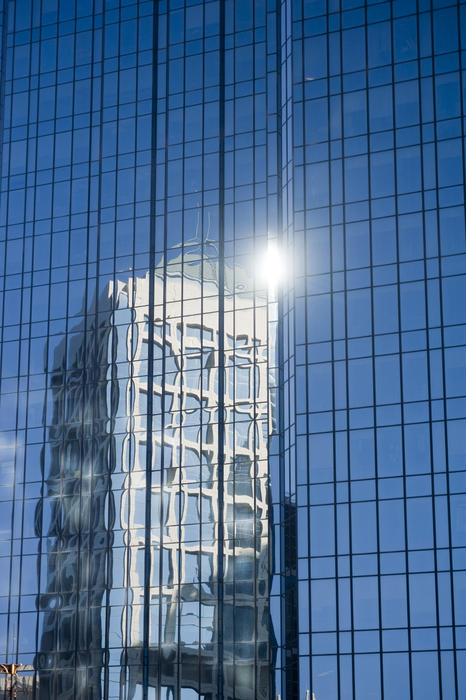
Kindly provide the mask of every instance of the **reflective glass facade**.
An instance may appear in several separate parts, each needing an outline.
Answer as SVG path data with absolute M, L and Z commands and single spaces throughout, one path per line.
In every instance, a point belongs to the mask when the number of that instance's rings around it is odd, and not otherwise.
M 446 0 L 375 2 L 344 1 L 290 3 L 292 132 L 289 158 L 292 166 L 293 212 L 285 222 L 296 260 L 294 291 L 285 302 L 284 323 L 290 350 L 284 366 L 286 397 L 297 408 L 285 447 L 289 456 L 290 487 L 298 506 L 299 695 L 311 688 L 317 699 L 465 698 L 465 626 L 466 620 L 465 417 L 466 367 L 465 342 L 464 105 L 463 66 L 466 35 L 466 5 Z
M 234 700 L 460 700 L 466 696 L 466 392 L 465 95 L 466 3 L 450 0 L 23 0 L 1 1 L 1 181 L 0 222 L 2 317 L 0 432 L 0 660 L 0 697 L 73 700 Z

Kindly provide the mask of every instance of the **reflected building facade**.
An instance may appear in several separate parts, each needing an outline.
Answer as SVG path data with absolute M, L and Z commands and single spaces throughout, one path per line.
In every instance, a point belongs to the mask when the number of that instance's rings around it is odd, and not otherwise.
M 56 347 L 51 375 L 51 420 L 44 466 L 45 498 L 39 501 L 36 519 L 42 526 L 46 581 L 39 605 L 43 620 L 36 664 L 41 698 L 100 698 L 107 671 L 110 697 L 137 697 L 145 682 L 163 697 L 179 697 L 191 691 L 207 699 L 218 697 L 218 639 L 223 636 L 223 694 L 232 698 L 268 698 L 272 695 L 275 646 L 269 602 L 272 569 L 269 514 L 268 443 L 274 425 L 270 399 L 269 312 L 266 295 L 254 296 L 251 283 L 242 269 L 225 268 L 225 363 L 219 370 L 218 262 L 202 259 L 197 245 L 188 256 L 156 270 L 152 335 L 148 325 L 149 275 L 109 285 L 99 303 L 99 321 L 91 310 L 84 323 L 74 328 L 71 342 Z M 225 425 L 222 483 L 219 478 L 219 371 L 224 373 L 223 406 Z M 154 462 L 149 489 L 147 483 L 148 435 L 151 441 Z M 147 367 L 150 342 L 153 354 L 153 381 L 149 384 Z M 152 398 L 153 430 L 147 428 L 149 390 Z M 219 487 L 223 490 L 223 518 L 219 510 Z M 148 644 L 144 660 L 145 627 L 148 623 Z
M 460 0 L 4 0 L 0 2 L 0 243 L 1 249 L 0 564 L 0 664 L 24 664 L 21 692 L 37 699 L 150 700 L 299 700 L 460 700 L 466 696 L 466 435 L 464 140 L 464 50 L 466 46 L 466 4 Z M 256 271 L 270 244 L 277 244 L 286 279 L 270 268 L 267 282 Z M 0 675 L 0 700 L 10 692 L 11 682 Z

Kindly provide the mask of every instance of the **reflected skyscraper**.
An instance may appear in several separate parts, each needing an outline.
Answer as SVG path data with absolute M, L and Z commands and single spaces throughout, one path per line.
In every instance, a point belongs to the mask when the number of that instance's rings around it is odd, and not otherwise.
M 136 697 L 144 682 L 145 662 L 148 686 L 173 698 L 190 689 L 205 698 L 217 698 L 219 637 L 223 643 L 224 696 L 247 699 L 271 696 L 274 646 L 269 600 L 272 569 L 269 514 L 268 446 L 273 427 L 269 342 L 274 353 L 275 332 L 266 295 L 253 294 L 253 283 L 242 268 L 225 268 L 225 362 L 219 365 L 218 263 L 201 257 L 199 246 L 193 246 L 191 254 L 155 269 L 153 336 L 148 326 L 149 275 L 109 285 L 99 303 L 98 321 L 93 306 L 67 345 L 62 341 L 54 352 L 51 376 L 52 412 L 47 460 L 44 453 L 45 498 L 39 502 L 37 517 L 46 546 L 46 591 L 39 600 L 44 619 L 38 657 L 40 697 L 102 697 L 101 678 L 109 674 L 109 697 Z M 221 483 L 219 469 L 219 372 L 224 373 L 223 406 L 225 429 Z M 150 490 L 147 485 L 148 434 L 151 439 L 153 462 Z M 149 384 L 147 367 L 150 343 L 154 362 L 153 381 Z M 147 426 L 149 390 L 152 398 L 152 431 Z M 144 658 L 145 627 L 148 623 L 149 639 L 146 662 Z M 223 490 L 223 518 L 219 510 L 219 488 Z
M 464 65 L 466 2 L 456 0 L 0 0 L 0 389 L 0 700 L 17 690 L 38 700 L 253 700 L 462 700 L 466 695 L 466 398 Z
M 36 600 L 41 622 L 38 632 L 38 652 L 34 662 L 38 672 L 38 697 L 100 698 L 101 669 L 104 662 L 105 608 L 111 581 L 110 569 L 114 542 L 113 525 L 115 520 L 112 481 L 115 460 L 112 436 L 112 400 L 114 392 L 112 345 L 112 300 L 107 296 L 100 305 L 100 316 L 91 313 L 51 350 L 50 391 L 44 413 L 47 418 L 48 439 L 40 457 L 44 480 L 43 497 L 38 502 L 35 518 L 37 535 L 41 540 L 38 574 L 41 592 Z

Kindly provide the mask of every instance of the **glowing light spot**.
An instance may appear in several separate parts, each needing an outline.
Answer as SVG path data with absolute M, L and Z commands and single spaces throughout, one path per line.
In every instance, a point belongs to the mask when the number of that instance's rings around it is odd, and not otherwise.
M 257 268 L 257 277 L 260 284 L 267 287 L 269 291 L 273 293 L 284 280 L 286 276 L 286 255 L 276 242 L 270 241 L 265 251 L 259 256 Z

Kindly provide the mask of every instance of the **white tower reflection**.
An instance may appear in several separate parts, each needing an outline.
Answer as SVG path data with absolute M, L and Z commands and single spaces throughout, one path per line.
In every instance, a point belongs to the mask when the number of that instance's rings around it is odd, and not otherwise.
M 272 697 L 270 594 L 271 562 L 268 471 L 268 443 L 273 424 L 269 368 L 272 326 L 266 297 L 253 292 L 251 279 L 239 268 L 225 269 L 223 328 L 224 357 L 219 357 L 219 302 L 218 263 L 189 257 L 167 265 L 164 270 L 108 286 L 109 326 L 104 330 L 94 329 L 92 339 L 100 359 L 107 357 L 105 377 L 99 375 L 99 408 L 91 420 L 106 422 L 108 435 L 94 456 L 103 462 L 91 470 L 104 479 L 99 493 L 90 491 L 88 504 L 103 543 L 94 578 L 96 582 L 86 615 L 75 608 L 60 616 L 55 609 L 45 612 L 41 665 L 67 668 L 67 654 L 48 654 L 71 623 L 74 629 L 94 628 L 87 635 L 94 647 L 95 674 L 86 671 L 91 656 L 72 654 L 77 666 L 69 694 L 61 683 L 60 697 L 84 698 L 92 685 L 92 697 L 140 698 L 144 681 L 164 698 L 190 697 L 217 698 L 218 638 L 223 640 L 223 697 L 244 700 Z M 43 611 L 52 591 L 63 601 L 56 572 L 67 565 L 72 577 L 78 575 L 73 559 L 77 551 L 48 556 L 48 596 L 41 598 Z M 70 362 L 70 352 L 56 351 L 56 399 L 68 405 L 83 401 L 84 389 L 73 393 L 62 367 Z M 57 424 L 50 429 L 51 442 L 60 442 L 61 468 L 57 470 L 57 450 L 48 477 L 49 492 L 66 468 L 68 434 Z M 223 418 L 224 422 L 223 513 L 219 512 L 219 365 L 224 373 Z M 80 494 L 56 501 L 60 517 L 82 518 L 82 486 Z M 223 555 L 222 613 L 219 617 L 219 548 L 220 523 L 224 523 L 221 544 Z M 148 435 L 152 440 L 150 521 L 147 517 Z M 151 278 L 154 282 L 154 324 L 149 325 L 148 314 Z M 149 640 L 144 649 L 144 615 L 149 601 Z M 57 549 L 59 536 L 52 526 L 48 531 L 51 552 Z M 41 686 L 49 692 L 53 671 L 44 671 Z M 149 342 L 154 353 L 152 380 L 148 376 Z M 148 432 L 148 391 L 151 395 L 153 422 Z M 84 339 L 74 355 L 86 354 L 90 338 Z M 88 533 L 88 557 L 93 557 L 91 541 L 98 533 Z M 97 659 L 107 647 L 106 668 Z M 76 470 L 76 485 L 85 474 Z M 80 657 L 83 683 L 78 683 Z M 144 652 L 148 671 L 143 678 Z M 71 455 L 77 468 L 77 453 Z
M 224 551 L 224 682 L 227 695 L 238 698 L 268 697 L 270 619 L 268 614 L 269 558 L 267 455 L 269 427 L 267 302 L 258 305 L 244 276 L 233 280 L 233 271 L 228 271 L 230 288 L 236 287 L 237 293 L 224 295 L 224 418 L 225 422 L 224 513 L 218 511 L 218 421 L 219 321 L 217 268 L 214 263 L 186 262 L 168 266 L 166 276 L 155 274 L 156 313 L 154 338 L 155 360 L 153 391 L 154 419 L 153 439 L 154 469 L 151 492 L 151 546 L 150 683 L 174 690 L 189 687 L 211 698 L 216 696 L 218 565 L 218 531 L 221 518 L 225 524 Z M 141 644 L 144 585 L 143 553 L 145 544 L 146 444 L 145 426 L 148 384 L 145 372 L 149 339 L 146 314 L 149 291 L 149 275 L 118 287 L 119 307 L 133 299 L 132 329 L 123 331 L 132 372 L 120 397 L 128 416 L 128 429 L 122 443 L 124 479 L 119 509 L 126 545 L 124 573 L 133 603 L 122 611 L 122 633 L 128 649 L 130 687 L 137 683 L 141 663 L 136 651 Z

